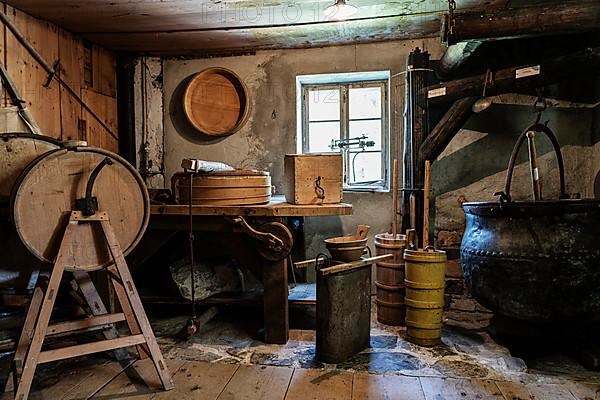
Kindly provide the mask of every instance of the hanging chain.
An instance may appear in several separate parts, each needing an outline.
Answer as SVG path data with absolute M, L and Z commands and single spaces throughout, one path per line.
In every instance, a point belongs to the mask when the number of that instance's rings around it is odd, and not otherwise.
M 454 15 L 456 8 L 456 1 L 454 0 L 448 0 L 448 5 L 449 9 L 448 16 L 449 14 L 448 25 L 448 30 L 449 36 L 453 36 L 455 33 L 455 15 Z

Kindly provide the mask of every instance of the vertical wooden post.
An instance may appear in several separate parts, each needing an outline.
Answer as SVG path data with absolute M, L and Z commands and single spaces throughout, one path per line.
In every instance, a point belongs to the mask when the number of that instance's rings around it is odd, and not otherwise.
M 43 298 L 40 311 L 36 321 L 33 336 L 28 348 L 22 370 L 22 374 L 15 385 L 15 400 L 26 400 L 28 397 L 42 347 L 60 284 L 64 271 L 64 267 L 68 253 L 66 244 L 72 241 L 71 237 L 76 223 L 70 222 L 67 225 L 49 282 Z M 36 311 L 31 308 L 28 313 Z M 30 319 L 28 314 L 26 319 Z
M 41 306 L 44 295 L 44 293 L 39 286 L 35 288 L 28 310 L 24 324 L 17 346 L 10 373 L 9 374 L 5 388 L 5 392 L 11 391 L 17 387 L 22 373 L 23 362 L 26 356 L 34 334 L 35 324 L 40 313 Z
M 393 223 L 392 230 L 393 238 L 396 239 L 398 227 L 397 225 L 398 221 L 398 177 L 399 171 L 398 160 L 394 158 L 393 173 L 393 214 Z
M 429 220 L 430 198 L 430 175 L 431 165 L 429 160 L 425 160 L 425 173 L 424 196 L 424 203 L 423 226 L 423 249 L 427 248 L 429 245 Z
M 269 261 L 265 261 L 263 265 L 264 306 L 264 320 L 265 330 L 264 339 L 266 343 L 283 344 L 287 343 L 289 336 L 288 281 L 288 270 L 287 259 L 273 262 Z

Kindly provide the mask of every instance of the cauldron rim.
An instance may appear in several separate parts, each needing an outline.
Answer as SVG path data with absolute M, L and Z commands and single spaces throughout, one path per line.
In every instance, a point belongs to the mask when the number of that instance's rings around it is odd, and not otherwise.
M 600 200 L 596 199 L 564 199 L 560 200 L 520 201 L 504 202 L 468 202 L 461 204 L 466 214 L 495 217 L 521 217 L 544 216 L 587 213 L 594 212 L 600 212 Z

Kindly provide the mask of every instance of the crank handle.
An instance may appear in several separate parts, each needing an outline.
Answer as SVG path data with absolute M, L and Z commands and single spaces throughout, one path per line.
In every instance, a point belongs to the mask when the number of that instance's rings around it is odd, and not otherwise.
M 270 233 L 266 233 L 258 231 L 249 225 L 245 219 L 241 217 L 237 217 L 232 220 L 232 222 L 240 227 L 243 232 L 249 235 L 249 236 L 262 242 L 267 242 L 268 246 L 276 249 L 279 248 L 283 248 L 284 244 L 282 240 L 278 238 L 274 235 Z

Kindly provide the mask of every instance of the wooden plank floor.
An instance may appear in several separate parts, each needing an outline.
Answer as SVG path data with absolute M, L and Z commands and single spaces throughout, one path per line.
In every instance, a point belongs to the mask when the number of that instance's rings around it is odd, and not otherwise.
M 159 381 L 150 361 L 146 359 L 125 367 L 113 362 L 107 362 L 81 368 L 71 372 L 64 370 L 54 384 L 46 384 L 31 393 L 30 399 L 95 399 L 202 400 L 410 400 L 473 400 L 477 399 L 518 400 L 600 400 L 600 385 L 570 382 L 563 384 L 548 384 L 494 381 L 477 379 L 460 379 L 367 374 L 334 370 L 300 369 L 296 368 L 247 365 L 239 365 L 172 360 L 167 360 L 177 388 L 169 392 L 161 391 Z M 12 393 L 5 393 L 0 400 L 12 399 Z

